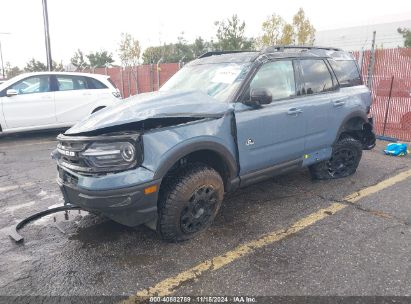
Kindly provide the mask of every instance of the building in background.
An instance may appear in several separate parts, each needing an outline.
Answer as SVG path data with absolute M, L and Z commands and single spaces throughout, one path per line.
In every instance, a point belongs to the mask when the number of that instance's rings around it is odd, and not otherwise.
M 411 19 L 407 20 L 387 23 L 380 23 L 371 25 L 367 25 L 343 28 L 319 31 L 316 34 L 315 45 L 324 46 L 330 46 L 340 48 L 347 51 L 359 51 L 363 49 L 370 49 L 372 39 L 373 31 L 376 31 L 376 46 L 379 48 L 386 48 L 384 49 L 402 47 L 405 39 L 397 31 L 398 27 L 405 28 L 411 28 Z

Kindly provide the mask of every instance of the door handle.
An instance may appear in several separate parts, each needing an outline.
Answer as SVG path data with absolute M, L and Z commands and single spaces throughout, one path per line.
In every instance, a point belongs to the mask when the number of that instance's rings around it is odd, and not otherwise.
M 289 115 L 297 115 L 303 112 L 303 110 L 298 108 L 290 108 L 287 113 Z
M 346 102 L 342 100 L 336 100 L 338 101 L 334 101 L 334 107 L 339 107 L 344 106 Z

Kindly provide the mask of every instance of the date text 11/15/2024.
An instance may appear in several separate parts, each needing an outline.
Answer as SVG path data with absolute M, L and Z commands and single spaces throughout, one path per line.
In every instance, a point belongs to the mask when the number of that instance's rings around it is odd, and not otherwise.
M 166 296 L 164 297 L 150 297 L 149 300 L 150 303 L 255 303 L 257 302 L 255 297 L 243 296 L 193 296 Z

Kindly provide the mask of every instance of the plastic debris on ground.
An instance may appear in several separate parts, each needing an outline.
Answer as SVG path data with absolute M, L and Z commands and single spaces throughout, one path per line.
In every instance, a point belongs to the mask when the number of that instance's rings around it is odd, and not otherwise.
M 387 155 L 396 156 L 404 156 L 408 154 L 409 152 L 405 143 L 391 143 L 387 145 L 385 151 L 384 149 L 384 153 Z

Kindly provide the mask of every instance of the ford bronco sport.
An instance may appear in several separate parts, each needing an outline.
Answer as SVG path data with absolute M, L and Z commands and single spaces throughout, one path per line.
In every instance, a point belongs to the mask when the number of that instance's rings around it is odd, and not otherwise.
M 221 205 L 225 193 L 294 169 L 307 167 L 315 179 L 334 179 L 348 176 L 355 173 L 364 149 L 372 149 L 375 144 L 375 136 L 372 130 L 372 120 L 368 116 L 371 104 L 370 90 L 363 85 L 356 62 L 351 54 L 335 48 L 273 46 L 259 52 L 210 52 L 189 63 L 172 77 L 158 92 L 137 95 L 120 104 L 108 107 L 90 116 L 58 136 L 58 148 L 54 153 L 58 166 L 58 181 L 66 202 L 94 213 L 101 214 L 130 227 L 145 223 L 157 230 L 162 238 L 169 241 L 179 241 L 189 239 L 205 229 L 211 224 Z

